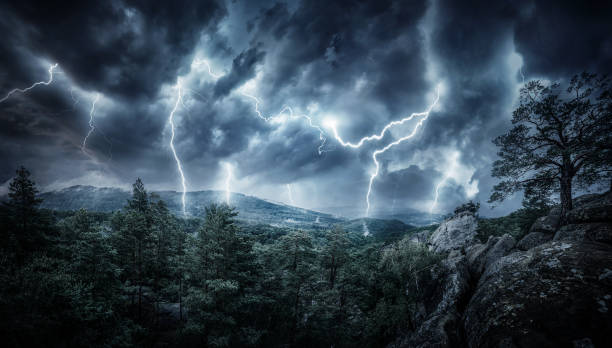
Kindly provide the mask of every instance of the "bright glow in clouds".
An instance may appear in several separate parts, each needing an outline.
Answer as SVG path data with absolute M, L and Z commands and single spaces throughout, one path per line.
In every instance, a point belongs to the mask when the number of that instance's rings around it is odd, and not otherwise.
M 182 104 L 182 88 L 181 83 L 179 78 L 175 87 L 177 91 L 177 95 L 175 104 L 169 116 L 168 121 L 171 127 L 171 132 L 170 147 L 177 166 L 178 171 L 180 175 L 182 188 L 182 194 L 181 198 L 183 215 L 186 215 L 186 181 L 182 167 L 181 161 L 178 156 L 174 145 L 175 131 L 174 116 L 178 108 L 179 104 Z
M 93 100 L 89 115 L 90 116 L 89 123 L 89 130 L 85 137 L 84 136 L 83 142 L 81 147 L 81 151 L 86 154 L 86 144 L 89 137 L 94 131 L 95 130 L 95 126 L 93 122 L 95 113 L 95 107 L 100 97 L 100 93 L 96 93 L 94 100 Z M 75 104 L 76 106 L 76 101 Z
M 459 156 L 459 152 L 455 152 L 451 157 L 451 161 L 449 166 L 446 170 L 446 173 L 442 180 L 436 185 L 434 195 L 434 199 L 430 207 L 429 211 L 430 215 L 432 214 L 434 209 L 437 204 L 439 197 L 439 191 L 442 186 L 445 185 L 448 180 L 451 176 L 454 171 L 455 171 L 457 164 L 457 160 Z
M 51 65 L 50 66 L 48 70 L 49 74 L 49 80 L 47 81 L 42 81 L 36 82 L 30 86 L 26 88 L 22 89 L 16 88 L 8 92 L 8 94 L 0 100 L 0 104 L 6 100 L 13 94 L 17 92 L 24 93 L 34 88 L 39 85 L 48 85 L 52 83 L 53 81 L 53 75 L 54 69 L 58 68 L 58 63 L 56 63 Z
M 428 107 L 426 111 L 418 113 L 414 113 L 407 117 L 400 120 L 391 122 L 385 126 L 380 133 L 364 137 L 358 143 L 345 142 L 339 135 L 336 126 L 336 121 L 332 119 L 328 119 L 324 121 L 324 125 L 331 128 L 336 139 L 343 147 L 359 148 L 366 142 L 374 140 L 380 140 L 384 137 L 386 133 L 391 127 L 403 124 L 417 117 L 421 117 L 415 125 L 412 131 L 407 135 L 400 138 L 373 152 L 372 157 L 375 166 L 375 170 L 370 176 L 366 198 L 366 209 L 365 216 L 369 216 L 370 204 L 370 198 L 374 179 L 379 175 L 380 165 L 376 156 L 384 153 L 391 148 L 415 136 L 418 130 L 427 119 L 433 109 L 438 103 L 440 95 L 440 85 L 436 89 L 436 95 L 432 104 Z
M 230 187 L 233 174 L 232 171 L 232 167 L 230 163 L 225 163 L 226 171 L 225 188 L 225 192 L 226 204 L 229 205 L 230 203 L 230 196 L 231 194 Z
M 478 180 L 472 178 L 476 170 L 472 167 L 463 165 L 460 162 L 461 154 L 455 150 L 451 150 L 449 155 L 447 157 L 448 161 L 444 171 L 444 175 L 435 188 L 434 193 L 434 197 L 431 203 L 429 210 L 430 215 L 436 212 L 438 205 L 441 189 L 450 184 L 451 180 L 454 184 L 459 185 L 465 190 L 465 194 L 468 199 L 472 198 L 479 192 L 478 185 Z

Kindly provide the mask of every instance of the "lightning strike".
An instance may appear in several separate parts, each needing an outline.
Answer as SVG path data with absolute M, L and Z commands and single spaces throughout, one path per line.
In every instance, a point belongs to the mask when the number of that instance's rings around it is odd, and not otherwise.
M 231 193 L 230 189 L 231 181 L 233 175 L 232 171 L 232 167 L 230 163 L 226 163 L 225 165 L 226 169 L 225 191 L 226 204 L 229 206 L 230 202 L 230 197 Z
M 180 81 L 178 81 L 175 87 L 177 90 L 177 95 L 175 104 L 169 116 L 168 121 L 171 127 L 170 147 L 177 166 L 177 169 L 180 175 L 182 188 L 182 193 L 181 197 L 182 209 L 183 215 L 186 215 L 186 181 L 182 167 L 181 161 L 178 156 L 174 145 L 175 131 L 174 116 L 180 104 L 182 104 L 182 89 Z
M 52 83 L 53 81 L 53 75 L 54 69 L 58 68 L 58 63 L 54 63 L 56 64 L 51 65 L 48 71 L 49 73 L 49 80 L 47 81 L 42 81 L 36 82 L 30 86 L 23 89 L 16 88 L 8 92 L 8 94 L 0 100 L 0 104 L 1 103 L 5 101 L 13 94 L 17 92 L 24 93 L 34 88 L 39 85 L 48 85 Z
M 295 206 L 295 204 L 293 198 L 292 189 L 291 184 L 286 184 L 286 186 L 288 194 L 289 201 L 291 206 Z
M 359 148 L 366 142 L 376 140 L 380 140 L 384 137 L 388 130 L 395 126 L 401 125 L 418 117 L 422 117 L 426 119 L 431 111 L 436 105 L 439 99 L 439 90 L 438 88 L 434 102 L 430 105 L 426 111 L 418 113 L 413 113 L 407 117 L 400 120 L 393 121 L 387 124 L 382 130 L 379 134 L 375 134 L 361 138 L 358 143 L 345 142 L 339 135 L 336 126 L 336 122 L 332 119 L 328 119 L 324 121 L 325 125 L 329 126 L 331 128 L 335 138 L 343 147 Z
M 325 133 L 321 127 L 314 124 L 312 119 L 309 115 L 303 114 L 296 114 L 290 106 L 283 106 L 277 114 L 272 116 L 266 116 L 260 111 L 259 106 L 261 103 L 260 99 L 253 95 L 248 93 L 241 89 L 240 93 L 245 97 L 252 100 L 254 104 L 254 111 L 259 118 L 268 123 L 275 122 L 284 123 L 283 115 L 287 115 L 291 118 L 296 117 L 306 119 L 310 127 L 318 131 L 320 143 L 317 149 L 318 154 L 321 155 L 325 152 L 324 148 L 326 143 Z M 206 66 L 208 74 L 216 80 L 224 76 L 224 75 L 213 72 L 210 62 L 206 59 L 197 59 L 192 62 L 192 67 L 198 67 L 202 65 Z
M 254 109 L 257 116 L 266 122 L 279 122 L 284 123 L 282 116 L 285 115 L 289 116 L 291 118 L 295 117 L 299 118 L 303 118 L 307 120 L 309 126 L 319 132 L 319 137 L 320 143 L 317 149 L 318 154 L 321 155 L 325 152 L 324 148 L 327 140 L 325 133 L 321 127 L 314 124 L 312 119 L 309 115 L 303 114 L 296 114 L 290 106 L 283 106 L 279 112 L 275 115 L 271 116 L 265 116 L 259 109 L 259 105 L 261 102 L 258 98 L 253 95 L 249 94 L 242 90 L 240 93 L 244 96 L 254 101 Z
M 370 209 L 370 198 L 374 179 L 379 175 L 380 165 L 376 156 L 384 153 L 388 150 L 415 136 L 418 130 L 428 118 L 431 112 L 438 102 L 440 94 L 439 87 L 436 90 L 436 95 L 433 102 L 424 112 L 414 113 L 403 119 L 391 122 L 384 127 L 380 133 L 364 137 L 356 143 L 346 142 L 340 137 L 337 131 L 335 120 L 326 120 L 325 124 L 332 129 L 335 139 L 344 147 L 359 148 L 366 142 L 374 140 L 380 140 L 384 137 L 388 130 L 395 126 L 401 125 L 415 118 L 421 117 L 409 134 L 398 139 L 388 144 L 382 148 L 375 150 L 372 155 L 372 159 L 375 165 L 375 170 L 370 176 L 366 198 L 366 211 L 365 216 L 368 217 Z
M 100 95 L 99 93 L 96 93 L 96 95 L 92 103 L 92 104 L 89 115 L 90 116 L 89 123 L 89 130 L 85 137 L 84 138 L 81 147 L 81 151 L 86 154 L 86 147 L 87 141 L 90 135 L 94 132 L 95 128 L 94 122 L 95 108 L 97 102 L 98 102 Z
M 204 59 L 197 59 L 192 62 L 192 67 L 198 67 L 202 65 L 204 65 L 207 67 L 208 73 L 211 76 L 216 79 L 218 79 L 224 75 L 220 74 L 217 74 L 213 72 L 210 64 L 208 60 Z

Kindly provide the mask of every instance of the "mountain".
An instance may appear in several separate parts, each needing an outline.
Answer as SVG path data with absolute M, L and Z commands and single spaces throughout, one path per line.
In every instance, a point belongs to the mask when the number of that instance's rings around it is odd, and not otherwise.
M 408 208 L 396 209 L 390 212 L 388 209 L 377 208 L 371 210 L 369 216 L 376 219 L 389 220 L 398 220 L 408 225 L 417 226 L 425 226 L 439 223 L 444 220 L 445 215 L 439 214 L 428 214 L 415 209 Z M 364 212 L 363 208 L 358 208 L 354 206 L 334 206 L 321 209 L 336 216 L 340 216 L 350 218 L 359 218 L 363 216 Z
M 230 202 L 239 212 L 238 219 L 244 222 L 256 224 L 262 223 L 280 227 L 308 228 L 327 227 L 346 220 L 323 213 L 291 206 L 280 203 L 275 203 L 255 197 L 237 193 L 231 193 Z M 40 207 L 55 210 L 77 210 L 82 208 L 91 211 L 110 212 L 122 209 L 131 196 L 131 192 L 117 188 L 98 187 L 78 185 L 59 190 L 42 193 L 40 197 L 44 200 Z M 193 217 L 203 217 L 205 213 L 205 207 L 213 203 L 222 203 L 225 199 L 225 192 L 207 190 L 190 192 L 186 193 L 187 209 L 187 215 Z M 158 191 L 153 193 L 166 202 L 170 210 L 177 215 L 182 215 L 181 193 L 173 191 Z
M 263 224 L 279 227 L 307 229 L 325 229 L 335 225 L 340 225 L 347 231 L 358 234 L 368 233 L 384 239 L 400 236 L 422 224 L 418 223 L 410 224 L 405 221 L 424 222 L 423 217 L 419 218 L 418 214 L 404 220 L 400 218 L 371 218 L 347 219 L 343 217 L 292 206 L 238 193 L 231 193 L 230 202 L 239 212 L 237 219 L 242 222 L 250 224 Z M 89 211 L 110 212 L 122 209 L 131 196 L 131 192 L 119 188 L 99 187 L 78 185 L 58 190 L 42 193 L 39 197 L 43 199 L 41 208 L 63 211 L 77 210 L 82 208 Z M 187 211 L 187 217 L 205 217 L 205 207 L 213 203 L 220 203 L 225 201 L 225 191 L 204 190 L 186 193 Z M 176 215 L 182 216 L 181 193 L 174 191 L 151 192 L 167 203 L 169 209 Z

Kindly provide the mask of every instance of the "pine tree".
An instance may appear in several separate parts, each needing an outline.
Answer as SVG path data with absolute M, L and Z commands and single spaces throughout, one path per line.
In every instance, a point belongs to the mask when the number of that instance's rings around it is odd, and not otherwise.
M 30 178 L 30 172 L 22 166 L 16 171 L 16 175 L 9 185 L 8 201 L 3 204 L 5 213 L 8 236 L 5 237 L 9 244 L 13 246 L 18 257 L 21 261 L 28 254 L 36 250 L 40 250 L 44 249 L 48 242 L 48 236 L 45 235 L 48 229 L 46 221 L 38 208 L 42 200 L 37 197 L 38 191 L 34 182 Z
M 283 305 L 286 310 L 286 317 L 281 325 L 287 325 L 283 330 L 290 335 L 287 338 L 293 342 L 300 340 L 302 326 L 300 324 L 304 315 L 306 314 L 307 308 L 312 302 L 313 292 L 313 285 L 316 281 L 317 269 L 317 252 L 314 246 L 312 237 L 305 231 L 294 231 L 282 237 L 278 242 L 276 251 L 279 262 L 278 267 L 280 281 L 282 282 L 284 289 L 282 296 Z
M 121 278 L 124 283 L 125 290 L 130 293 L 132 305 L 137 307 L 137 317 L 139 322 L 143 323 L 143 288 L 152 284 L 152 265 L 154 265 L 155 255 L 154 241 L 152 237 L 153 221 L 151 207 L 148 194 L 140 178 L 133 184 L 133 196 L 128 202 L 124 212 L 116 215 L 113 219 L 114 234 L 113 241 L 118 254 L 117 260 L 123 271 Z
M 198 232 L 195 249 L 192 254 L 193 261 L 190 273 L 191 286 L 187 299 L 189 310 L 189 320 L 188 327 L 190 331 L 199 335 L 203 344 L 218 346 L 242 346 L 254 344 L 260 336 L 250 319 L 255 316 L 246 309 L 252 308 L 249 302 L 253 297 L 249 296 L 255 279 L 254 260 L 251 242 L 240 234 L 234 219 L 237 214 L 230 206 L 214 204 L 206 208 L 205 220 Z

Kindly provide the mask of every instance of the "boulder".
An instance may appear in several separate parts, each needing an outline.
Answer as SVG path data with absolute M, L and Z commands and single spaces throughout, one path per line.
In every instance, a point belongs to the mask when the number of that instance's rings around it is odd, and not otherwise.
M 584 195 L 574 200 L 574 208 L 568 214 L 568 222 L 571 224 L 585 223 L 602 222 L 612 222 L 612 192 L 608 192 L 603 194 L 596 194 Z
M 554 236 L 553 240 L 558 241 L 564 240 L 573 241 L 587 241 L 600 242 L 610 244 L 612 244 L 612 225 L 609 223 L 600 223 L 596 222 L 594 223 L 571 224 L 561 227 Z
M 412 234 L 410 237 L 410 241 L 416 244 L 427 244 L 427 242 L 431 233 L 430 231 L 423 231 Z
M 553 235 L 551 234 L 540 232 L 531 232 L 526 235 L 517 243 L 516 247 L 520 250 L 526 251 L 532 248 L 550 241 L 553 239 Z
M 514 247 L 516 243 L 515 239 L 507 233 L 500 237 L 490 237 L 486 244 L 477 244 L 468 248 L 466 255 L 470 271 L 475 278 L 478 278 L 487 267 L 502 257 L 508 254 Z
M 550 213 L 546 216 L 541 217 L 536 220 L 530 228 L 529 233 L 534 232 L 539 232 L 547 234 L 554 234 L 557 228 L 559 222 L 560 216 L 560 209 L 552 209 Z
M 467 247 L 473 243 L 477 232 L 477 219 L 472 213 L 461 213 L 442 222 L 438 228 L 434 231 L 429 240 L 431 250 L 438 252 L 447 252 L 454 249 L 462 249 Z
M 612 329 L 612 279 L 612 246 L 600 243 L 582 242 L 564 240 L 546 243 L 524 252 L 515 252 L 499 259 L 488 266 L 482 275 L 465 311 L 463 322 L 465 333 L 466 345 L 470 347 L 541 347 L 586 346 L 590 341 L 596 347 L 608 345 Z

